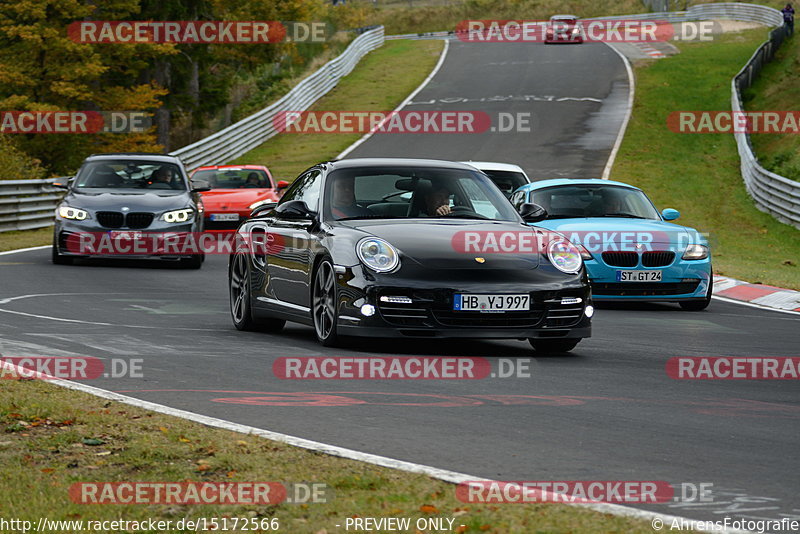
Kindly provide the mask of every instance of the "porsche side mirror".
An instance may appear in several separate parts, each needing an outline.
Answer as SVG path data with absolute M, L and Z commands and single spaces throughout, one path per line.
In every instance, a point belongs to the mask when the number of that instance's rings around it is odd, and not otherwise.
M 288 181 L 283 180 L 279 180 L 276 185 L 276 189 L 281 190 L 286 188 L 290 185 Z
M 268 202 L 259 205 L 251 211 L 250 217 L 254 217 L 264 212 L 272 210 L 277 206 L 277 202 Z
M 278 205 L 275 209 L 276 215 L 280 218 L 294 220 L 313 220 L 315 217 L 315 213 L 310 210 L 305 202 L 301 200 L 292 200 Z
M 548 215 L 546 210 L 542 207 L 536 204 L 528 203 L 524 203 L 519 208 L 518 212 L 525 222 L 532 223 L 538 222 L 544 220 Z

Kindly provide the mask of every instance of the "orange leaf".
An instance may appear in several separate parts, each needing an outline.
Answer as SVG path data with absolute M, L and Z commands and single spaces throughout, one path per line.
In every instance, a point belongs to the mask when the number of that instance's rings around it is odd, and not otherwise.
M 423 505 L 421 506 L 420 507 L 420 511 L 424 513 L 431 514 L 438 514 L 439 510 L 434 506 L 430 505 Z
M 479 526 L 479 528 L 480 530 L 485 531 L 489 530 L 491 528 L 490 525 L 486 524 Z
M 160 428 L 159 426 L 159 430 L 163 433 L 167 433 L 168 431 L 169 430 L 165 427 L 161 426 Z
M 458 527 L 457 527 L 454 532 L 457 534 L 461 534 L 467 531 L 468 529 L 467 525 L 462 525 Z
M 42 471 L 40 472 L 45 473 L 50 473 L 54 471 L 54 469 L 52 468 L 44 468 L 40 470 Z

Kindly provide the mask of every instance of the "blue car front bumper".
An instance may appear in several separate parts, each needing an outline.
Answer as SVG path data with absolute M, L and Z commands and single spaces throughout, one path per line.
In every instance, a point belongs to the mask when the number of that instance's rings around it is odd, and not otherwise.
M 597 301 L 659 301 L 674 302 L 688 300 L 701 300 L 707 298 L 712 282 L 710 257 L 703 260 L 683 260 L 677 257 L 671 265 L 664 267 L 646 267 L 639 264 L 634 267 L 620 267 L 606 265 L 600 257 L 585 262 L 592 287 L 593 299 Z M 657 282 L 618 282 L 617 271 L 632 271 L 662 271 L 662 280 Z

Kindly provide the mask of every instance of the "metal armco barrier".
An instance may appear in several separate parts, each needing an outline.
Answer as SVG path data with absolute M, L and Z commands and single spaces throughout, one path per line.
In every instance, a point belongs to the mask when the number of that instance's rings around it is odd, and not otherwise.
M 750 135 L 746 133 L 734 133 L 741 162 L 741 172 L 748 192 L 759 209 L 770 214 L 780 221 L 800 229 L 800 183 L 767 170 L 760 165 L 753 150 Z M 731 100 L 732 112 L 743 112 L 741 92 L 750 87 L 764 65 L 772 60 L 777 49 L 786 37 L 786 30 L 783 25 L 770 32 L 770 38 L 760 46 L 745 66 L 732 80 L 732 93 Z
M 52 183 L 58 181 L 58 177 L 49 179 L 29 180 L 0 180 L 0 232 L 16 230 L 24 230 L 40 228 L 50 226 L 53 222 L 55 208 L 64 193 L 63 190 L 52 187 Z
M 315 102 L 333 88 L 345 76 L 349 74 L 362 57 L 371 51 L 384 45 L 384 30 L 381 26 L 363 33 L 353 41 L 341 55 L 327 63 L 313 74 L 303 80 L 280 100 L 256 113 L 207 137 L 170 153 L 180 157 L 189 171 L 203 165 L 224 163 L 253 149 L 278 133 L 274 127 L 273 120 L 280 111 L 305 111 Z

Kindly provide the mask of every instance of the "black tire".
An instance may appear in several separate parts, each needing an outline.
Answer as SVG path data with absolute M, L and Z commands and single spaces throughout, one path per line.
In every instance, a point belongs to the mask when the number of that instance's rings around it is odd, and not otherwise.
M 529 343 L 537 353 L 549 353 L 553 354 L 570 352 L 582 339 L 547 339 L 529 338 Z
M 682 309 L 686 311 L 701 311 L 706 309 L 709 305 L 711 301 L 713 292 L 713 266 L 710 270 L 710 276 L 709 285 L 706 297 L 704 300 L 685 301 L 679 303 Z
M 683 301 L 679 302 L 682 309 L 686 311 L 702 311 L 706 309 L 710 304 L 713 292 L 713 282 L 711 282 L 705 299 L 703 300 Z
M 337 323 L 338 319 L 336 279 L 332 263 L 329 259 L 323 259 L 316 269 L 312 285 L 311 311 L 314 328 L 317 339 L 320 344 L 327 347 L 335 347 L 339 340 L 337 332 Z
M 250 268 L 248 256 L 240 253 L 234 255 L 231 260 L 229 270 L 229 287 L 231 316 L 235 327 L 239 330 L 246 331 L 255 331 L 278 332 L 285 326 L 286 320 L 272 318 L 268 319 L 254 320 L 250 300 Z
M 201 268 L 205 258 L 205 254 L 200 254 L 198 255 L 191 255 L 189 258 L 181 259 L 181 264 L 184 268 L 191 269 L 199 269 Z
M 73 265 L 73 258 L 63 255 L 59 253 L 57 244 L 54 242 L 52 246 L 52 254 L 51 252 L 52 263 L 58 265 Z

